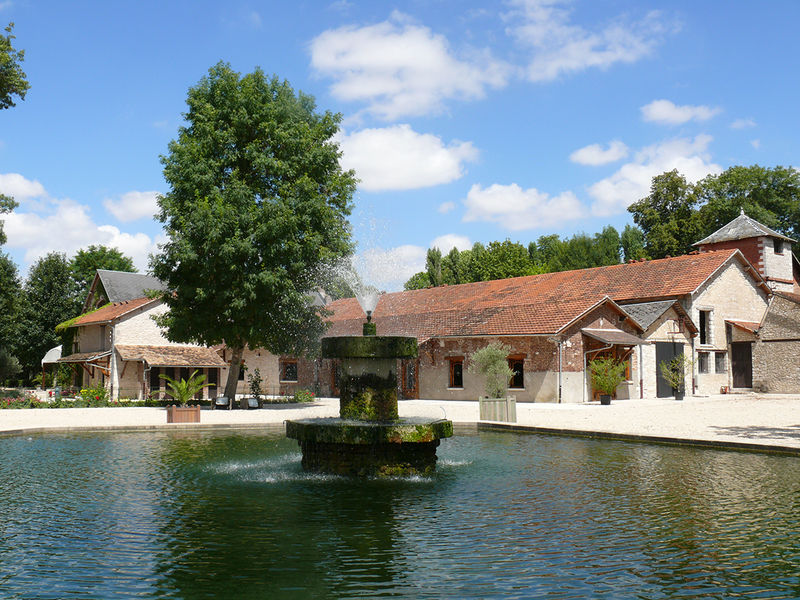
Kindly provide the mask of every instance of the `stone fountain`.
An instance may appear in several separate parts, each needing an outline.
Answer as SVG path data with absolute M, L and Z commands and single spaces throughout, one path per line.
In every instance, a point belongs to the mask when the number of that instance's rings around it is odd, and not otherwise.
M 357 297 L 367 316 L 362 336 L 331 337 L 322 339 L 322 357 L 341 359 L 340 394 L 340 418 L 321 418 L 286 421 L 286 436 L 298 440 L 303 455 L 302 466 L 307 471 L 360 476 L 386 476 L 433 473 L 436 463 L 436 450 L 442 438 L 452 437 L 452 422 L 445 419 L 415 418 L 399 418 L 398 411 L 396 370 L 399 359 L 417 358 L 418 349 L 416 337 L 376 336 L 376 325 L 370 319 L 380 296 L 374 294 Z

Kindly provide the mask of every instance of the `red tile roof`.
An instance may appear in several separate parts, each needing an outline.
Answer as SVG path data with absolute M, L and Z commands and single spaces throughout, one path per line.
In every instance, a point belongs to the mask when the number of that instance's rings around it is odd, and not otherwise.
M 104 306 L 98 310 L 84 315 L 80 317 L 72 323 L 71 327 L 103 323 L 108 323 L 117 318 L 125 314 L 150 303 L 158 302 L 161 300 L 144 297 L 120 302 Z
M 744 261 L 738 250 L 722 250 L 657 260 L 491 281 L 384 294 L 380 299 L 372 317 L 381 335 L 414 335 L 421 341 L 433 337 L 491 335 L 535 335 L 556 333 L 607 296 L 616 302 L 645 301 L 681 297 L 695 291 L 713 274 L 735 256 Z M 326 336 L 360 335 L 365 315 L 354 298 L 337 300 L 326 307 L 334 313 L 330 320 L 332 324 Z

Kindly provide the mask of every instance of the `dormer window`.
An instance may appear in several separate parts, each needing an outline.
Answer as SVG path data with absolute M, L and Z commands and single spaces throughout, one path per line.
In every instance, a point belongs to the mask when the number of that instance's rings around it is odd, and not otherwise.
M 784 245 L 784 241 L 780 239 L 774 239 L 773 243 L 774 253 L 777 254 L 783 254 Z

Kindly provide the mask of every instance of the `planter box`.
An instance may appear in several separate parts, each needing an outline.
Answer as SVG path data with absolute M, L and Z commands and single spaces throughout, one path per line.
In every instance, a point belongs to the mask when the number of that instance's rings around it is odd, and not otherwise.
M 486 398 L 482 397 L 479 399 L 480 415 L 480 420 L 487 421 L 516 422 L 516 400 L 515 396 L 510 396 L 503 398 Z
M 170 405 L 172 406 L 167 406 L 167 423 L 200 423 L 200 405 L 181 407 L 183 406 Z

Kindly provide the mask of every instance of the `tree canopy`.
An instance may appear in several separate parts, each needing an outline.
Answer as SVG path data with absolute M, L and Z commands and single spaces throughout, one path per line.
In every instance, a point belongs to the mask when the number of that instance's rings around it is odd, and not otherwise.
M 75 289 L 69 261 L 63 253 L 51 252 L 35 262 L 32 266 L 23 289 L 23 300 L 20 309 L 20 325 L 19 334 L 25 338 L 17 340 L 16 353 L 28 381 L 39 371 L 42 357 L 51 348 L 61 343 L 60 337 L 55 330 L 56 325 L 75 316 L 80 308 L 76 303 Z M 68 353 L 70 349 L 63 349 Z
M 353 171 L 343 171 L 339 163 L 340 152 L 334 139 L 341 116 L 329 112 L 317 113 L 313 97 L 294 91 L 288 82 L 266 77 L 260 69 L 242 76 L 222 61 L 210 69 L 206 77 L 188 91 L 186 123 L 161 160 L 170 190 L 160 198 L 158 218 L 164 225 L 168 238 L 151 261 L 153 273 L 165 283 L 169 291 L 162 296 L 169 309 L 160 322 L 170 340 L 211 345 L 223 342 L 234 351 L 225 394 L 233 398 L 244 346 L 265 348 L 275 354 L 302 352 L 316 342 L 325 328 L 317 308 L 310 305 L 308 295 L 320 284 L 322 271 L 353 250 L 348 218 L 356 183 Z
M 520 243 L 509 240 L 491 242 L 486 246 L 476 242 L 471 249 L 462 251 L 454 248 L 444 257 L 438 248 L 430 248 L 427 253 L 426 270 L 415 274 L 403 285 L 406 290 L 508 278 L 551 272 L 618 264 L 624 252 L 626 258 L 640 258 L 642 254 L 641 231 L 634 227 L 627 226 L 622 237 L 613 226 L 606 226 L 602 231 L 591 237 L 583 232 L 564 239 L 555 234 L 541 236 L 526 247 Z
M 127 272 L 136 272 L 133 260 L 115 248 L 111 248 L 101 245 L 91 245 L 84 249 L 80 249 L 71 260 L 70 264 L 76 292 L 80 301 L 84 300 L 98 269 L 111 270 Z
M 794 239 L 800 239 L 800 173 L 796 169 L 779 166 L 769 168 L 754 166 L 734 166 L 717 175 L 710 175 L 694 184 L 689 183 L 676 169 L 653 178 L 649 195 L 632 204 L 628 209 L 632 214 L 634 221 L 642 230 L 644 238 L 644 250 L 651 259 L 684 254 L 694 249 L 692 244 L 709 235 L 738 216 L 741 210 L 754 219 L 775 230 Z
M 5 35 L 0 34 L 0 109 L 5 109 L 15 106 L 14 96 L 16 96 L 23 101 L 30 86 L 26 78 L 26 74 L 22 71 L 21 64 L 24 60 L 24 50 L 16 50 L 11 43 L 17 37 L 12 34 L 14 24 L 13 22 L 4 28 Z

